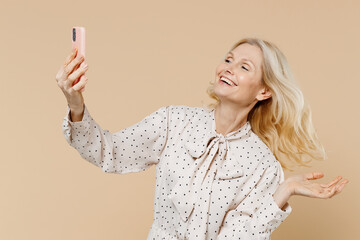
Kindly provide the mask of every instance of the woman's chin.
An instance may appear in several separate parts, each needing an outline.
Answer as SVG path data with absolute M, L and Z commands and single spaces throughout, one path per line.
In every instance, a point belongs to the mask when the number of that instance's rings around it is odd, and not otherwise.
M 218 96 L 216 97 L 222 98 L 220 97 L 225 97 L 229 95 L 229 89 L 225 88 L 221 86 L 214 86 L 214 90 L 213 88 L 214 93 Z

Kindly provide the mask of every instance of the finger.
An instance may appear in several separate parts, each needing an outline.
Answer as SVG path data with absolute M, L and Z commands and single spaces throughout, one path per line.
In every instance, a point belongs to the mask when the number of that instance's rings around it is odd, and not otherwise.
M 335 186 L 335 191 L 333 195 L 330 197 L 332 197 L 340 193 L 346 184 L 347 182 L 348 184 L 348 180 L 345 180 Z
M 85 67 L 83 66 L 87 65 L 85 61 L 84 61 L 80 63 L 79 67 Z
M 79 65 L 85 60 L 83 56 L 82 55 L 78 55 L 76 58 L 72 59 L 70 63 L 64 68 L 63 75 L 62 77 L 66 80 L 70 74 L 71 74 L 76 70 L 77 70 Z
M 59 70 L 56 75 L 55 80 L 58 82 L 63 80 L 62 75 L 63 77 L 64 66 L 61 66 Z
M 305 174 L 305 178 L 308 180 L 312 180 L 321 178 L 325 175 L 321 172 L 313 172 L 311 173 L 307 173 Z
M 85 72 L 88 70 L 88 66 L 86 63 L 84 66 L 79 68 L 72 73 L 68 76 L 68 82 L 65 84 L 72 86 L 76 84 L 76 82 L 73 82 L 77 79 L 82 75 L 86 73 Z
M 61 66 L 60 70 L 59 71 L 56 76 L 56 79 L 59 83 L 59 81 L 66 81 L 69 75 L 73 73 L 73 72 L 79 68 L 78 66 L 84 59 L 79 58 L 75 58 L 66 66 Z
M 341 183 L 336 186 L 337 191 L 341 192 L 342 190 L 349 181 L 347 179 L 341 182 Z
M 64 64 L 64 66 L 66 66 L 70 63 L 72 59 L 76 57 L 77 49 L 78 48 L 74 48 L 70 55 L 69 54 Z
M 86 91 L 85 90 L 86 85 L 85 85 L 78 91 L 82 92 Z M 86 77 L 86 76 L 85 75 L 85 77 Z
M 67 68 L 67 67 L 72 60 L 76 57 L 77 53 L 77 48 L 75 48 L 67 57 L 67 58 L 64 63 L 60 68 L 55 78 L 57 82 L 64 81 L 65 81 L 67 77 L 73 70 Z
M 88 80 L 86 76 L 84 75 L 82 75 L 78 80 L 78 82 L 72 87 L 74 91 L 79 91 L 79 92 L 84 88 L 86 83 L 87 83 Z
M 337 194 L 337 190 L 336 186 L 333 186 L 330 190 L 329 188 L 328 197 L 329 198 L 330 198 Z
M 339 175 L 338 177 L 334 179 L 334 180 L 327 184 L 320 184 L 320 186 L 325 187 L 329 187 L 333 185 L 342 179 L 341 175 L 340 177 Z
M 326 194 L 325 198 L 331 198 L 336 195 L 340 193 L 345 185 L 348 181 L 345 180 L 340 183 L 336 185 L 334 185 L 330 188 L 327 188 L 327 196 Z
M 79 91 L 80 89 L 84 87 L 88 80 L 88 78 L 84 75 L 83 74 L 80 78 L 80 81 L 76 84 L 73 86 L 73 88 L 75 91 Z

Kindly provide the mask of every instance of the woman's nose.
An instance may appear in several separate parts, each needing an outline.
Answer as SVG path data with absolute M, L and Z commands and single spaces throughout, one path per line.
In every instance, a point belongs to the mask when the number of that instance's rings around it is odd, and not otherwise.
M 225 72 L 231 74 L 232 76 L 233 72 L 233 70 L 232 72 L 231 67 L 227 66 L 229 67 L 226 67 Z

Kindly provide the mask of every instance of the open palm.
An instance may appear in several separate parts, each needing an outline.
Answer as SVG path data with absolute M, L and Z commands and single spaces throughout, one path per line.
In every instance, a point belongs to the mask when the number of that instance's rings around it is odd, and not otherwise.
M 313 172 L 310 173 L 295 175 L 288 177 L 287 180 L 290 184 L 291 188 L 291 195 L 299 195 L 316 198 L 320 198 L 325 199 L 330 198 L 337 194 L 341 192 L 344 187 L 350 180 L 345 179 L 340 182 L 342 178 L 341 176 L 336 177 L 336 178 L 327 184 L 319 184 L 310 180 L 315 180 L 323 177 L 325 175 L 321 172 Z

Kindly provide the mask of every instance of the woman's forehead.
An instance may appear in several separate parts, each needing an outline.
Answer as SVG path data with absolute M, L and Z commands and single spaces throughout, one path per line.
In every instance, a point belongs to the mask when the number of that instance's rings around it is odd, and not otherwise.
M 242 59 L 250 61 L 254 64 L 257 69 L 259 69 L 261 65 L 262 59 L 262 52 L 260 48 L 252 45 L 245 43 L 238 46 L 229 52 L 228 54 L 233 55 L 234 58 L 238 59 Z

